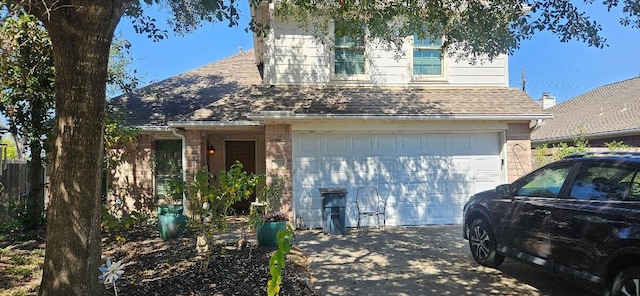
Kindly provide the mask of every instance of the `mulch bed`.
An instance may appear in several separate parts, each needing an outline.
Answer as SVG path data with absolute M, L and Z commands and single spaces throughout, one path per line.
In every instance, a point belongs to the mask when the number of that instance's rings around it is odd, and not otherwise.
M 269 267 L 270 256 L 277 249 L 273 247 L 266 247 L 229 241 L 219 243 L 213 246 L 208 262 L 204 256 L 199 256 L 195 248 L 195 239 L 193 234 L 187 232 L 182 238 L 165 241 L 159 238 L 157 229 L 146 227 L 127 231 L 125 244 L 118 245 L 114 237 L 108 237 L 104 239 L 115 246 L 104 252 L 103 257 L 110 257 L 113 261 L 122 260 L 125 264 L 125 272 L 117 284 L 118 295 L 267 295 L 266 288 L 270 278 Z M 294 251 L 285 266 L 281 288 L 279 295 L 315 295 L 304 282 L 310 278 L 306 261 L 301 253 Z M 108 286 L 110 293 L 114 295 L 112 287 Z
M 277 248 L 258 246 L 253 243 L 239 243 L 230 239 L 218 240 L 214 244 L 208 261 L 198 254 L 195 248 L 195 235 L 187 230 L 181 238 L 165 241 L 160 238 L 156 225 L 140 225 L 119 233 L 103 233 L 103 259 L 110 258 L 113 262 L 122 260 L 125 265 L 123 277 L 117 281 L 117 295 L 266 295 L 267 282 L 270 278 L 269 267 L 269 258 Z M 295 248 L 287 257 L 287 262 L 282 277 L 280 296 L 319 295 L 310 289 L 308 283 L 311 276 L 306 257 Z M 115 295 L 112 285 L 105 286 L 105 295 Z M 16 287 L 22 283 L 11 282 L 4 285 Z M 30 278 L 31 284 L 38 279 Z M 99 273 L 96 269 L 96 281 Z M 119 242 L 116 235 L 121 236 Z M 122 237 L 127 240 L 122 243 Z M 11 244 L 20 244 L 15 241 Z

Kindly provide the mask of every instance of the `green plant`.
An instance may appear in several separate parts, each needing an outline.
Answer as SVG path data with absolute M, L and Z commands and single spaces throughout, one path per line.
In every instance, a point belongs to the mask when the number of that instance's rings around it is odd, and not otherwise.
M 10 257 L 9 261 L 16 265 L 26 265 L 30 263 L 30 261 L 26 256 L 20 255 L 14 255 Z
M 544 165 L 549 162 L 548 159 L 547 155 L 548 151 L 548 146 L 549 145 L 545 144 L 543 145 L 535 148 L 533 153 L 534 157 L 535 166 L 538 167 Z
M 632 147 L 626 144 L 622 141 L 611 141 L 613 142 L 608 142 L 604 144 L 610 151 L 613 151 L 626 150 Z
M 227 171 L 221 170 L 217 185 L 212 185 L 213 176 L 204 168 L 197 172 L 193 177 L 192 184 L 190 184 L 187 196 L 191 206 L 191 213 L 190 226 L 196 230 L 197 234 L 196 248 L 199 253 L 205 255 L 200 268 L 202 272 L 206 271 L 208 263 L 210 249 L 209 244 L 214 234 L 222 231 L 227 228 L 226 217 L 229 210 L 234 203 L 251 196 L 255 191 L 256 186 L 260 180 L 261 176 L 244 171 L 242 163 L 236 161 Z
M 31 276 L 33 272 L 33 269 L 28 267 L 22 266 L 12 266 L 7 269 L 7 270 L 9 274 L 22 278 L 27 278 Z
M 556 161 L 562 159 L 568 155 L 576 153 L 587 152 L 589 148 L 588 140 L 586 140 L 584 132 L 582 128 L 580 128 L 578 133 L 573 139 L 574 146 L 570 146 L 566 143 L 562 142 L 554 146 L 553 160 Z
M 149 216 L 146 214 L 134 211 L 128 214 L 123 215 L 121 218 L 114 216 L 104 204 L 101 210 L 102 222 L 101 226 L 104 231 L 118 232 L 129 229 L 133 227 L 147 223 L 149 220 Z
M 192 208 L 193 224 L 197 227 L 200 232 L 221 231 L 226 227 L 225 218 L 229 209 L 234 203 L 251 196 L 255 191 L 256 186 L 259 182 L 260 176 L 246 172 L 240 162 L 236 161 L 227 171 L 221 170 L 217 186 L 211 185 L 212 175 L 204 168 L 197 172 L 193 178 L 193 182 L 189 187 L 189 191 L 187 195 Z
M 188 192 L 187 184 L 185 180 L 183 179 L 181 175 L 172 175 L 167 181 L 167 193 L 164 197 L 167 202 L 171 204 L 182 204 L 183 199 Z
M 285 229 L 278 232 L 277 237 L 278 245 L 278 249 L 270 258 L 270 263 L 269 261 L 271 279 L 267 282 L 267 291 L 269 296 L 278 295 L 282 281 L 282 269 L 284 269 L 286 261 L 286 255 L 290 252 L 293 241 L 293 229 L 289 224 Z
M 29 295 L 28 291 L 23 290 L 25 289 L 21 289 L 17 291 L 16 291 L 11 294 L 11 296 L 27 296 Z M 0 290 L 1 293 L 3 291 L 1 290 Z
M 252 229 L 256 230 L 265 222 L 288 221 L 287 217 L 279 212 L 281 205 L 282 196 L 285 189 L 285 179 L 281 177 L 276 177 L 269 181 L 263 176 L 261 176 L 260 183 L 256 198 L 257 204 L 250 209 L 249 222 Z

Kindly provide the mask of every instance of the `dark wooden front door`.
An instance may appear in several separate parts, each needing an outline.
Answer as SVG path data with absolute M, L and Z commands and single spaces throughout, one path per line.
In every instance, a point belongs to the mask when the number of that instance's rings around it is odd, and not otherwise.
M 243 165 L 245 171 L 249 173 L 255 173 L 256 165 L 256 141 L 225 141 L 225 168 L 228 169 L 234 164 L 236 160 L 240 161 Z M 255 196 L 248 198 L 236 203 L 232 206 L 236 211 L 238 213 L 248 213 L 249 207 Z

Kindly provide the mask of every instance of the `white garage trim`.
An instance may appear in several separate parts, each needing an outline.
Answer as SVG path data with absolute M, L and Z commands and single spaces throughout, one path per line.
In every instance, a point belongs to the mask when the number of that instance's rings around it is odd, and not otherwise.
M 472 193 L 492 188 L 500 184 L 502 174 L 501 155 L 503 141 L 501 132 L 459 132 L 399 133 L 379 131 L 375 133 L 304 133 L 300 132 L 294 133 L 293 165 L 294 205 L 294 214 L 300 217 L 307 227 L 316 228 L 322 227 L 322 203 L 319 187 L 343 187 L 347 189 L 346 227 L 356 226 L 355 193 L 358 187 L 374 185 L 387 200 L 387 225 L 413 225 L 461 223 L 462 205 Z

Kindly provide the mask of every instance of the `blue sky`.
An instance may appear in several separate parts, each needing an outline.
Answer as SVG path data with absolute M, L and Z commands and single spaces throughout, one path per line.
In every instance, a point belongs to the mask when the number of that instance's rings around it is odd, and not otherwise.
M 522 42 L 520 47 L 509 59 L 509 86 L 521 88 L 523 70 L 526 81 L 526 92 L 534 99 L 539 99 L 544 91 L 556 97 L 558 103 L 603 85 L 635 77 L 640 75 L 640 29 L 625 27 L 618 24 L 619 12 L 607 12 L 599 3 L 587 7 L 589 14 L 603 26 L 603 35 L 607 38 L 609 46 L 603 49 L 589 47 L 584 43 L 576 41 L 561 43 L 558 38 L 547 32 L 538 33 L 533 39 Z M 147 82 L 158 81 L 199 67 L 235 54 L 240 48 L 249 49 L 253 47 L 251 34 L 244 31 L 249 20 L 246 4 L 242 11 L 244 15 L 239 26 L 230 28 L 224 23 L 212 25 L 208 24 L 195 32 L 183 37 L 170 34 L 168 39 L 158 42 L 153 42 L 144 35 L 136 34 L 133 30 L 129 19 L 123 18 L 115 34 L 125 36 L 132 44 L 132 55 L 135 60 L 133 65 Z M 151 7 L 148 12 L 152 12 L 162 24 L 162 13 Z

